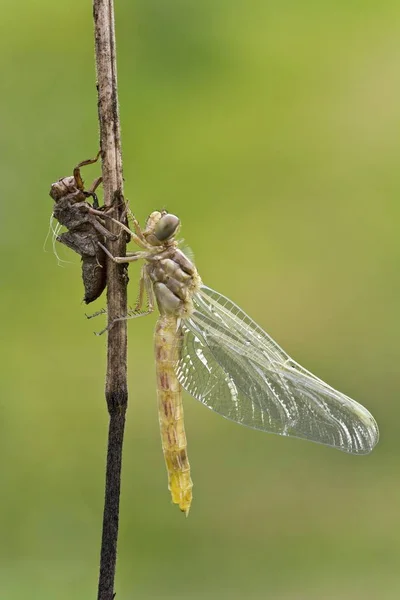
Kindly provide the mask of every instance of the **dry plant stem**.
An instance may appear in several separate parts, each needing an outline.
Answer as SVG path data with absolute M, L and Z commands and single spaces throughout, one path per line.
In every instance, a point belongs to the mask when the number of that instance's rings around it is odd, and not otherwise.
M 121 466 L 124 429 L 127 404 L 127 321 L 118 321 L 108 332 L 107 370 L 106 377 L 106 400 L 110 417 L 106 473 L 106 483 L 98 595 L 98 600 L 112 600 L 114 596 L 114 584 L 117 549 Z M 104 205 L 115 207 L 115 216 L 117 220 L 121 219 L 124 210 L 122 166 L 116 68 L 116 55 L 113 0 L 93 0 L 98 99 L 98 107 L 104 195 Z M 109 323 L 127 312 L 127 278 L 125 269 L 109 259 L 107 267 L 107 299 Z M 125 256 L 125 236 L 120 235 L 120 228 L 110 220 L 109 225 L 110 231 L 118 235 L 118 240 L 109 243 L 109 250 L 114 255 Z

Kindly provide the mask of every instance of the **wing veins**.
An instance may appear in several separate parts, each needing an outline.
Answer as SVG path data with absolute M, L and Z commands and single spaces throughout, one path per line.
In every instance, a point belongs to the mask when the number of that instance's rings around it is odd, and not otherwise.
M 183 387 L 209 408 L 236 422 L 265 431 L 302 438 L 336 447 L 344 451 L 361 454 L 371 451 L 378 439 L 378 431 L 374 419 L 366 409 L 347 396 L 337 391 L 291 359 L 274 340 L 228 299 L 205 286 L 193 297 L 194 311 L 191 317 L 183 321 L 184 343 L 182 349 L 182 356 L 176 367 L 178 377 Z

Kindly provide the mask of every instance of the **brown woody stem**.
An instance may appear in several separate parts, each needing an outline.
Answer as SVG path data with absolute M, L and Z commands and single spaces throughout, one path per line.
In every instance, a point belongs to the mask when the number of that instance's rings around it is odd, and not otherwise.
M 121 468 L 123 439 L 128 396 L 127 391 L 127 325 L 125 319 L 117 322 L 108 332 L 106 387 L 105 393 L 110 420 L 109 424 L 105 495 L 98 593 L 98 600 L 112 600 L 114 596 L 114 585 L 117 549 Z M 104 205 L 116 207 L 113 215 L 118 219 L 123 218 L 124 210 L 123 183 L 119 113 L 117 86 L 115 34 L 113 0 L 93 0 L 93 5 L 98 98 L 98 110 L 100 130 L 100 141 L 104 195 Z M 127 314 L 127 279 L 125 267 L 116 263 L 109 259 L 107 263 L 107 290 L 108 320 L 109 324 L 122 315 Z M 110 231 L 118 236 L 115 241 L 109 241 L 108 247 L 113 256 L 125 256 L 125 236 L 119 235 L 121 231 L 118 225 L 109 220 L 108 224 Z

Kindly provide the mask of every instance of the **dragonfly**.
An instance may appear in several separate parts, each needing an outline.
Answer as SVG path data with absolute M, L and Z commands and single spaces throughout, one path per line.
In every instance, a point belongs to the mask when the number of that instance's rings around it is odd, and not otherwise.
M 345 452 L 357 455 L 369 454 L 378 441 L 379 434 L 377 423 L 369 411 L 356 401 L 336 390 L 297 363 L 258 325 L 230 299 L 203 284 L 194 263 L 180 248 L 176 237 L 180 228 L 180 221 L 178 217 L 165 211 L 155 211 L 149 217 L 143 230 L 133 216 L 133 231 L 123 224 L 119 223 L 140 249 L 123 257 L 114 257 L 105 246 L 99 243 L 108 256 L 117 263 L 126 263 L 143 260 L 137 305 L 121 320 L 151 313 L 155 309 L 154 296 L 159 310 L 154 339 L 159 417 L 162 445 L 168 476 L 168 485 L 173 502 L 187 515 L 192 501 L 192 484 L 187 449 L 182 399 L 182 389 L 213 411 L 241 425 L 279 435 L 300 438 L 333 447 Z M 143 311 L 143 301 L 147 294 L 147 308 Z

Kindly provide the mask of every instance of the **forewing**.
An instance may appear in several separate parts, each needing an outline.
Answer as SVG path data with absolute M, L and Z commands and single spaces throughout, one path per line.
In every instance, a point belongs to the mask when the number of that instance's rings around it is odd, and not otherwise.
M 378 428 L 372 415 L 362 406 L 350 398 L 340 393 L 296 363 L 253 321 L 236 305 L 227 298 L 204 285 L 193 298 L 194 312 L 190 318 L 183 321 L 183 342 L 181 358 L 176 367 L 177 376 L 183 387 L 194 397 L 213 410 L 225 417 L 243 425 L 272 433 L 301 438 L 327 445 L 355 454 L 365 454 L 371 451 L 378 440 Z

